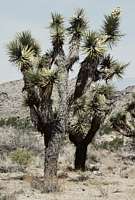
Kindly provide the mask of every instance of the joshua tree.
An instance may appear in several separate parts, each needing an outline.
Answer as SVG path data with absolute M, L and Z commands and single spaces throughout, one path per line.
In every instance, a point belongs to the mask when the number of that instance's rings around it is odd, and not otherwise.
M 88 146 L 92 141 L 97 132 L 100 130 L 101 125 L 102 125 L 107 114 L 110 110 L 111 106 L 111 98 L 113 94 L 113 88 L 111 85 L 99 84 L 95 84 L 95 86 L 91 86 L 91 87 L 82 97 L 78 99 L 75 105 L 73 105 L 73 114 L 71 111 L 70 115 L 71 119 L 69 125 L 69 138 L 71 142 L 73 142 L 76 147 L 75 157 L 74 166 L 76 170 L 83 170 L 84 172 L 86 165 L 85 167 L 87 152 L 87 148 Z
M 130 97 L 132 98 L 127 98 L 127 100 L 124 105 L 120 107 L 120 108 L 117 112 L 113 112 L 110 117 L 110 120 L 111 124 L 110 124 L 114 130 L 118 131 L 119 133 L 123 135 L 126 141 L 126 149 L 127 153 L 129 151 L 130 153 L 135 152 L 135 96 L 134 94 Z
M 17 34 L 15 39 L 8 44 L 8 48 L 9 60 L 17 65 L 22 73 L 24 82 L 23 94 L 25 94 L 26 102 L 30 109 L 30 114 L 32 122 L 37 129 L 44 137 L 45 151 L 44 174 L 44 191 L 50 192 L 56 190 L 57 186 L 57 164 L 59 151 L 65 136 L 65 133 L 68 132 L 68 119 L 71 109 L 87 90 L 93 81 L 102 80 L 106 80 L 106 82 L 116 74 L 120 77 L 126 65 L 121 65 L 110 56 L 106 54 L 107 45 L 111 46 L 120 38 L 119 27 L 119 17 L 120 13 L 119 9 L 114 10 L 110 15 L 105 17 L 104 27 L 102 29 L 99 33 L 91 31 L 87 31 L 88 24 L 84 14 L 84 10 L 80 8 L 70 20 L 67 28 L 64 27 L 64 18 L 59 14 L 52 14 L 52 20 L 49 27 L 50 27 L 52 46 L 51 50 L 42 55 L 39 45 L 32 37 L 30 32 L 26 31 Z M 80 64 L 80 68 L 73 93 L 69 94 L 68 90 L 69 86 L 68 82 L 69 80 L 69 74 L 70 70 L 73 70 L 73 65 L 79 60 L 81 49 L 84 53 L 83 60 Z M 69 53 L 64 52 L 65 35 L 68 35 Z M 53 92 L 57 88 L 58 96 L 57 103 L 54 97 Z M 96 122 L 95 121 L 91 127 L 90 132 L 94 131 Z M 95 117 L 96 120 L 98 116 Z
M 79 49 L 83 34 L 85 32 L 87 25 L 83 9 L 77 11 L 72 19 L 70 20 L 68 28 L 64 28 L 64 21 L 63 17 L 59 14 L 52 14 L 52 20 L 50 24 L 50 29 L 52 44 L 52 49 L 44 54 L 42 56 L 41 52 L 40 47 L 36 40 L 32 37 L 30 31 L 25 31 L 17 34 L 15 39 L 8 44 L 9 61 L 16 64 L 19 68 L 22 73 L 24 82 L 23 93 L 25 94 L 26 102 L 30 109 L 30 113 L 31 119 L 34 125 L 37 129 L 44 137 L 45 150 L 44 173 L 44 191 L 49 192 L 55 191 L 57 188 L 57 164 L 59 152 L 61 146 L 65 135 L 67 125 L 68 115 L 68 86 L 69 72 L 74 64 L 79 58 Z M 68 55 L 66 55 L 63 48 L 65 39 L 65 34 L 68 34 L 69 51 Z M 58 92 L 57 107 L 54 97 L 53 99 L 53 95 L 54 85 Z
M 115 77 L 118 78 L 122 78 L 123 72 L 127 65 L 120 64 L 117 60 L 114 60 L 112 56 L 106 50 L 112 49 L 113 45 L 117 44 L 118 41 L 122 36 L 119 29 L 120 23 L 120 8 L 116 8 L 110 15 L 105 15 L 105 17 L 102 28 L 99 32 L 95 32 L 89 31 L 84 35 L 82 48 L 85 52 L 85 56 L 84 60 L 80 63 L 80 70 L 78 74 L 76 83 L 75 90 L 72 97 L 73 101 L 71 108 L 74 108 L 70 119 L 75 119 L 69 125 L 69 137 L 76 147 L 75 158 L 75 169 L 85 170 L 85 165 L 87 152 L 87 148 L 98 131 L 102 123 L 109 108 L 111 108 L 109 99 L 111 88 L 108 84 L 108 82 Z M 99 86 L 95 92 L 91 89 L 91 92 L 87 92 L 92 84 L 98 82 Z M 106 85 L 101 86 L 99 85 L 105 80 Z

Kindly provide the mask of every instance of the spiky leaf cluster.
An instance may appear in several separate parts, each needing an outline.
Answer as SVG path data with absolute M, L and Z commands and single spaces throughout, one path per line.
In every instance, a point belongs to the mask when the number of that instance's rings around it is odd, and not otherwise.
M 34 52 L 35 56 L 39 55 L 41 51 L 40 46 L 35 39 L 31 36 L 31 32 L 29 31 L 24 31 L 22 32 L 17 34 L 17 39 L 22 45 L 23 46 L 25 47 L 26 45 L 28 48 L 32 48 L 32 49 Z
M 110 99 L 113 95 L 115 91 L 114 86 L 107 84 L 109 85 L 103 84 L 102 84 L 98 86 L 96 90 L 98 94 L 104 95 L 106 98 L 106 99 Z
M 21 67 L 23 66 L 24 68 L 30 66 L 32 61 L 34 57 L 39 55 L 40 51 L 40 48 L 38 44 L 32 37 L 30 32 L 28 31 L 23 31 L 25 32 L 18 33 L 15 40 L 12 41 L 7 45 L 9 57 L 9 61 L 14 63 Z
M 121 11 L 119 7 L 115 9 L 114 9 L 110 15 L 105 15 L 104 23 L 102 29 L 102 33 L 107 36 L 106 42 L 107 42 L 111 45 L 109 46 L 113 45 L 121 38 L 122 34 L 121 34 L 119 29 L 120 25 L 120 17 Z
M 84 9 L 78 9 L 75 14 L 70 20 L 69 23 L 69 27 L 67 29 L 68 33 L 70 37 L 70 43 L 73 43 L 80 42 L 80 40 L 81 40 L 84 33 L 87 28 L 87 21 L 85 17 Z
M 55 79 L 56 79 L 56 72 L 51 69 L 41 68 L 43 69 L 40 69 L 35 72 L 33 70 L 29 70 L 27 73 L 27 77 L 29 78 L 29 83 L 33 85 L 36 85 L 42 88 L 46 88 L 48 86 L 53 84 Z
M 118 61 L 112 58 L 114 57 L 110 56 L 110 54 L 106 56 L 105 56 L 102 61 L 100 65 L 99 71 L 102 79 L 106 80 L 106 82 L 109 80 L 113 79 L 114 77 L 118 78 L 122 78 L 126 67 L 129 65 L 127 64 L 122 64 Z
M 54 51 L 58 53 L 58 52 L 62 50 L 62 47 L 64 43 L 64 21 L 63 17 L 59 14 L 55 13 L 54 15 L 52 12 L 52 20 L 50 24 L 51 35 L 52 43 L 54 50 Z
M 106 47 L 103 39 L 101 38 L 100 37 L 97 32 L 90 31 L 86 33 L 84 37 L 83 45 L 83 49 L 88 57 L 91 59 L 95 60 L 98 59 L 103 56 L 106 50 Z

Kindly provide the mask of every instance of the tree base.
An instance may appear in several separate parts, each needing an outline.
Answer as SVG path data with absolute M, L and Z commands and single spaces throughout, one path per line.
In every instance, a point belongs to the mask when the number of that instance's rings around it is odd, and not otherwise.
M 85 167 L 87 152 L 87 146 L 83 144 L 79 144 L 81 145 L 76 146 L 75 159 L 75 164 L 74 162 L 75 167 L 75 170 L 78 170 L 85 171 Z
M 31 185 L 33 188 L 39 190 L 43 193 L 47 193 L 58 192 L 59 190 L 58 179 L 56 178 L 51 178 L 53 177 L 50 178 L 45 180 L 44 178 L 37 178 L 37 177 L 33 179 Z
M 49 177 L 46 179 L 45 177 L 44 181 L 43 192 L 47 193 L 54 192 L 58 192 L 59 191 L 58 178 L 56 177 Z

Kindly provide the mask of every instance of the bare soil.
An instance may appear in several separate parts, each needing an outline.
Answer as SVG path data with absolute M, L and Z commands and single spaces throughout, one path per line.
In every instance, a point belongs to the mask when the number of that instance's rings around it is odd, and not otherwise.
M 90 167 L 84 172 L 75 172 L 71 166 L 67 166 L 63 167 L 64 166 L 62 162 L 61 163 L 60 169 L 58 173 L 59 178 L 58 181 L 60 191 L 56 193 L 49 194 L 45 194 L 40 191 L 37 184 L 37 188 L 33 187 L 32 183 L 34 179 L 41 178 L 43 174 L 42 171 L 43 169 L 40 167 L 30 166 L 25 173 L 20 172 L 10 173 L 0 173 L 0 200 L 6 200 L 4 199 L 11 200 L 71 200 L 69 199 L 78 200 L 135 200 L 135 173 L 134 162 L 130 161 L 126 159 L 122 159 L 117 153 L 114 153 L 104 150 L 101 151 L 94 152 L 98 161 L 96 163 L 87 165 Z M 87 161 L 89 162 L 90 157 Z

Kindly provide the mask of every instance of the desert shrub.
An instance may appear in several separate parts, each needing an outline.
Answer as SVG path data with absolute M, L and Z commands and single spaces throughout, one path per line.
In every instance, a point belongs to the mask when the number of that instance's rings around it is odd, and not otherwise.
M 19 117 L 11 117 L 7 118 L 1 118 L 0 121 L 0 125 L 1 127 L 6 126 L 15 126 L 17 122 L 18 118 Z
M 12 161 L 18 164 L 23 167 L 26 167 L 31 163 L 32 159 L 32 153 L 29 151 L 25 149 L 19 149 L 15 150 L 14 152 L 12 152 L 10 156 Z
M 120 149 L 123 145 L 123 139 L 121 138 L 115 137 L 117 138 L 115 138 L 111 141 L 105 141 L 98 145 L 98 148 L 100 148 L 112 151 L 116 151 Z
M 4 126 L 5 124 L 5 120 L 6 119 L 2 118 L 0 120 L 0 127 Z
M 27 129 L 32 128 L 32 125 L 30 121 L 29 117 L 24 118 L 16 117 L 11 117 L 7 118 L 1 118 L 0 121 L 0 127 L 7 126 L 11 126 L 17 129 Z
M 113 130 L 110 125 L 106 125 L 102 126 L 102 127 L 99 132 L 99 133 L 101 136 L 105 134 L 107 135 L 112 133 Z
M 22 119 L 18 118 L 18 120 L 16 122 L 16 128 L 21 129 L 28 129 L 32 128 L 32 125 L 29 117 L 27 117 Z

